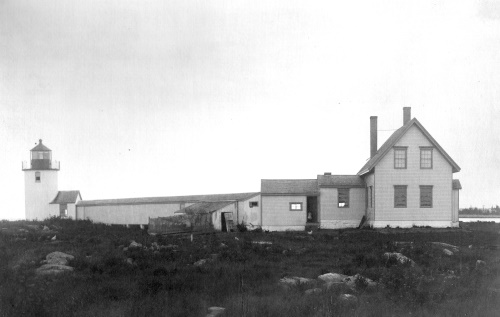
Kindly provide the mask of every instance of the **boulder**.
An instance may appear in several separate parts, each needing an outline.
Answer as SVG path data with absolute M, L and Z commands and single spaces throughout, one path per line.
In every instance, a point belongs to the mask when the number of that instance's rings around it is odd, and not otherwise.
M 160 249 L 174 249 L 179 247 L 176 245 L 168 244 L 170 245 L 160 246 Z
M 350 276 L 336 273 L 327 273 L 319 276 L 318 275 L 318 279 L 325 282 L 326 283 L 343 283 L 346 278 Z
M 357 275 L 352 276 L 352 278 L 345 282 L 348 286 L 351 286 L 351 282 L 353 286 L 356 286 L 356 282 L 358 279 L 368 288 L 373 288 L 377 286 L 377 283 L 370 279 L 363 276 L 359 274 L 355 274 Z M 351 281 L 352 279 L 352 283 Z
M 486 262 L 481 260 L 477 260 L 476 263 L 475 268 L 478 269 L 482 269 L 486 267 Z
M 301 285 L 312 284 L 314 283 L 314 280 L 312 279 L 301 277 L 285 277 L 281 279 L 280 280 L 279 282 L 283 287 L 288 288 L 293 287 Z
M 339 294 L 338 300 L 344 304 L 353 305 L 357 304 L 358 300 L 358 299 L 355 295 L 349 294 L 341 294 L 340 296 Z
M 50 230 L 49 227 L 45 226 L 44 226 L 42 230 L 45 231 L 49 231 Z
M 127 264 L 132 265 L 134 265 L 134 260 L 131 258 L 127 258 L 126 260 Z
M 221 307 L 212 307 L 208 308 L 209 313 L 205 316 L 208 317 L 212 317 L 223 316 L 225 311 L 225 308 Z
M 447 249 L 443 249 L 443 253 L 449 256 L 452 256 L 453 254 L 453 252 Z
M 453 252 L 458 252 L 459 250 L 460 249 L 456 246 L 450 244 L 439 242 L 431 242 L 432 245 L 439 247 L 448 249 L 452 251 Z
M 415 262 L 409 258 L 400 253 L 394 252 L 387 252 L 383 255 L 386 260 L 387 261 L 391 260 L 395 260 L 398 264 L 403 265 L 408 264 L 408 263 L 413 267 L 415 266 Z
M 45 264 L 40 267 L 36 269 L 36 274 L 39 275 L 50 275 L 57 274 L 70 271 L 73 271 L 73 267 L 65 265 L 55 264 Z
M 134 241 L 132 241 L 129 246 L 129 248 L 141 248 L 142 246 L 143 245 Z
M 46 260 L 47 260 L 49 264 L 51 260 L 55 259 L 59 259 L 63 258 L 69 261 L 74 259 L 74 256 L 72 255 L 57 251 L 51 253 L 46 256 Z
M 206 259 L 201 259 L 193 264 L 195 265 L 193 266 L 201 266 L 207 263 L 209 261 Z
M 272 245 L 273 243 L 269 241 L 252 241 L 252 244 L 268 245 Z
M 322 292 L 322 289 L 320 288 L 312 288 L 314 289 L 309 289 L 305 291 L 305 295 L 311 295 L 318 294 Z

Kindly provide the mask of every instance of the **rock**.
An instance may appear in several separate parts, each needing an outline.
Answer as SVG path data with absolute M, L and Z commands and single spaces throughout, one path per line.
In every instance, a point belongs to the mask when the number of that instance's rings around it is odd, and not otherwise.
M 57 251 L 50 253 L 46 256 L 46 259 L 49 264 L 50 263 L 55 259 L 59 259 L 63 258 L 67 260 L 73 260 L 74 258 L 74 256 L 72 255 Z
M 42 264 L 50 264 L 67 265 L 68 263 L 68 259 L 63 257 L 59 258 L 53 258 L 49 260 L 45 260 L 40 263 Z
M 131 258 L 127 258 L 126 261 L 126 263 L 130 265 L 134 265 L 134 260 Z
M 326 282 L 323 286 L 323 288 L 329 291 L 333 290 L 338 291 L 348 291 L 352 289 L 342 282 Z
M 208 307 L 209 314 L 206 315 L 206 317 L 212 317 L 223 316 L 224 312 L 225 312 L 225 308 L 221 307 L 210 307 L 209 309 Z
M 37 275 L 46 275 L 59 274 L 64 272 L 73 271 L 73 267 L 65 265 L 55 264 L 45 264 L 35 270 Z
M 351 294 L 342 294 L 337 298 L 343 303 L 353 305 L 357 304 L 358 300 L 356 296 Z
M 121 249 L 122 249 L 126 246 L 123 245 L 120 245 L 116 248 Z
M 444 248 L 450 249 L 454 252 L 458 252 L 459 250 L 460 249 L 456 246 L 450 244 L 439 242 L 430 242 L 435 246 L 436 246 Z
M 314 283 L 314 280 L 312 279 L 300 277 L 285 277 L 279 280 L 280 284 L 286 288 L 302 285 Z
M 452 256 L 453 254 L 453 252 L 447 249 L 443 249 L 443 253 L 449 256 Z
M 220 244 L 220 248 L 227 248 L 228 246 L 226 244 L 222 243 Z
M 49 227 L 45 226 L 44 226 L 42 230 L 45 231 L 50 231 Z
M 475 268 L 477 269 L 481 269 L 486 267 L 486 262 L 481 260 L 477 260 L 476 263 Z
M 413 268 L 415 266 L 415 262 L 409 258 L 400 253 L 392 252 L 388 252 L 384 253 L 384 258 L 387 260 L 385 261 L 394 260 L 399 264 L 404 265 L 410 263 L 410 264 Z
M 318 294 L 322 292 L 322 289 L 320 288 L 312 288 L 314 289 L 309 289 L 305 291 L 305 295 L 311 295 Z
M 318 276 L 318 279 L 323 281 L 327 283 L 343 283 L 344 281 L 348 276 L 346 275 L 335 273 L 328 273 Z
M 174 249 L 179 247 L 176 245 L 168 244 L 170 245 L 160 246 L 160 249 Z
M 129 248 L 141 248 L 142 246 L 143 245 L 134 241 L 132 241 L 129 246 Z
M 206 259 L 202 259 L 194 263 L 194 266 L 201 266 L 207 263 L 209 261 Z
M 349 286 L 356 287 L 357 280 L 362 280 L 359 282 L 363 284 L 368 288 L 373 288 L 377 286 L 377 283 L 370 279 L 363 276 L 359 274 L 357 274 L 351 277 L 347 280 L 344 282 Z
M 129 248 L 128 247 L 124 247 L 123 250 L 124 252 L 128 251 Z
M 273 243 L 269 241 L 252 241 L 252 244 L 268 245 L 272 245 Z
M 51 241 L 55 241 L 56 239 L 56 234 L 55 236 L 51 238 Z

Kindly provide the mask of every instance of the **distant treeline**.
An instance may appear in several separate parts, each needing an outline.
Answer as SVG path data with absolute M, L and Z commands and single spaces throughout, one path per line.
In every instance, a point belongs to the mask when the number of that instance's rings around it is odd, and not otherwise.
M 470 215 L 489 214 L 500 215 L 500 206 L 496 205 L 495 207 L 487 208 L 480 208 L 474 207 L 464 208 L 459 210 L 459 214 L 466 215 Z

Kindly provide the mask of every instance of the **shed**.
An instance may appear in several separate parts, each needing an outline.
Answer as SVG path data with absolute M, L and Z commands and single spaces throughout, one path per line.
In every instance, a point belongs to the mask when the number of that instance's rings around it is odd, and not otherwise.
M 175 212 L 173 216 L 167 217 L 150 218 L 149 223 L 148 232 L 155 234 L 162 234 L 186 232 L 198 232 L 221 231 L 230 231 L 234 230 L 234 222 L 236 211 L 236 201 L 219 201 L 217 202 L 200 202 L 181 209 Z
M 54 199 L 50 203 L 50 205 L 58 205 L 50 208 L 51 212 L 50 211 L 51 216 L 57 216 L 63 218 L 67 218 L 76 219 L 76 204 L 83 199 L 82 198 L 79 190 L 72 190 L 70 191 L 59 191 Z

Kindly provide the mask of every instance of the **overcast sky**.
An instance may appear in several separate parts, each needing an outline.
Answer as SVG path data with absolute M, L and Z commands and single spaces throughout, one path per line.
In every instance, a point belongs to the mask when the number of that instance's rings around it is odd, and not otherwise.
M 85 200 L 95 199 L 259 191 L 261 178 L 314 178 L 321 173 L 356 174 L 369 157 L 369 115 L 379 116 L 379 138 L 379 147 L 391 133 L 402 125 L 402 106 L 412 107 L 412 116 L 419 120 L 463 170 L 453 175 L 462 182 L 460 207 L 500 205 L 500 1 L 466 1 L 307 1 L 146 1 L 0 0 L 0 139 L 4 146 L 0 160 L 0 219 L 24 218 L 24 178 L 21 165 L 40 138 L 53 152 L 53 158 L 60 161 L 59 190 L 80 190 Z

